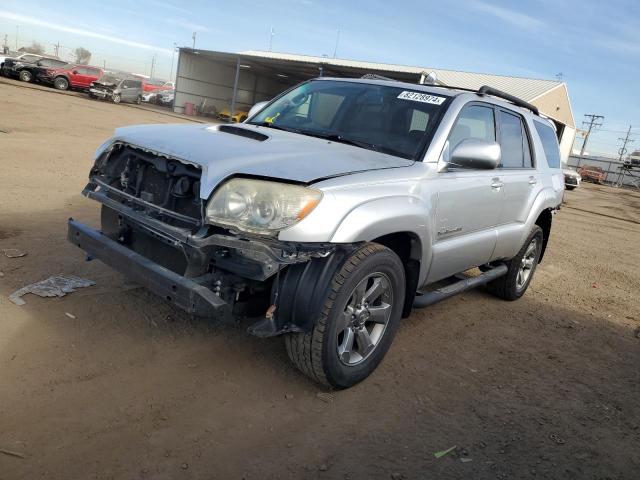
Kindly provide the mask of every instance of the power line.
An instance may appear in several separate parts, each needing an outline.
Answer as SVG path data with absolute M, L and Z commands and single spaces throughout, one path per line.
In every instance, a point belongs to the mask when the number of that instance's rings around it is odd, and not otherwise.
M 589 123 L 589 126 L 586 134 L 581 148 L 580 154 L 581 158 L 584 154 L 584 152 L 590 135 L 594 126 L 597 127 L 602 126 L 602 122 L 598 123 L 597 120 L 604 120 L 604 116 L 600 115 L 590 114 L 584 114 L 585 118 L 590 118 L 590 122 L 583 121 L 583 125 Z

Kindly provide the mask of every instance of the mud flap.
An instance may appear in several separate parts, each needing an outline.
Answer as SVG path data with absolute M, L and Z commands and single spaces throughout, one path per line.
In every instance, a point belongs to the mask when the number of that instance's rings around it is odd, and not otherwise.
M 308 332 L 312 330 L 314 324 L 320 313 L 323 304 L 329 293 L 333 276 L 342 266 L 346 260 L 357 248 L 357 246 L 346 245 L 337 249 L 328 256 L 323 258 L 313 258 L 305 263 L 290 265 L 280 272 L 274 284 L 274 300 L 275 310 L 263 319 L 253 324 L 248 328 L 248 332 L 259 337 L 269 337 L 294 332 Z

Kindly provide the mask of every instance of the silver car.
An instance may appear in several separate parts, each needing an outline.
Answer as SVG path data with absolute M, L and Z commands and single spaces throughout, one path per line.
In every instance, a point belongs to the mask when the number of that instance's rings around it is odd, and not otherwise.
M 403 317 L 420 308 L 482 284 L 501 299 L 515 300 L 524 294 L 547 247 L 554 212 L 561 204 L 564 186 L 555 126 L 533 106 L 487 86 L 475 92 L 377 79 L 317 79 L 298 85 L 268 103 L 255 106 L 244 125 L 149 125 L 121 128 L 99 148 L 83 195 L 103 203 L 101 232 L 70 219 L 67 238 L 90 255 L 119 270 L 192 315 L 248 321 L 250 333 L 263 337 L 283 335 L 291 361 L 313 380 L 335 388 L 347 388 L 366 378 L 379 364 L 389 348 Z
M 143 88 L 142 81 L 138 78 L 124 74 L 112 73 L 104 73 L 97 81 L 91 83 L 88 93 L 89 97 L 112 101 L 117 104 L 122 102 L 139 104 L 142 102 Z

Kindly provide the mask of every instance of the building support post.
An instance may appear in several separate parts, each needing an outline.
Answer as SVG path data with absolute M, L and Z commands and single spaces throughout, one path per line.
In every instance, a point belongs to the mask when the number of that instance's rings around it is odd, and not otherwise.
M 240 59 L 241 58 L 237 57 L 235 77 L 233 90 L 233 94 L 231 104 L 230 119 L 229 119 L 232 123 L 232 119 L 235 114 L 236 99 L 237 93 L 237 89 L 239 80 L 240 68 Z

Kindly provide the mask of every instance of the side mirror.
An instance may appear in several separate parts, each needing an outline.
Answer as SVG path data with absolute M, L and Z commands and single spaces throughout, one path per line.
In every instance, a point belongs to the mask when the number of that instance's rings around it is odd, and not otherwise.
M 450 157 L 449 164 L 453 166 L 475 169 L 495 169 L 500 164 L 501 156 L 501 146 L 496 142 L 473 138 L 468 138 L 461 141 L 454 149 Z
M 266 106 L 269 102 L 270 101 L 263 101 L 255 104 L 251 108 L 248 113 L 248 118 L 250 118 L 256 114 Z

